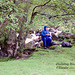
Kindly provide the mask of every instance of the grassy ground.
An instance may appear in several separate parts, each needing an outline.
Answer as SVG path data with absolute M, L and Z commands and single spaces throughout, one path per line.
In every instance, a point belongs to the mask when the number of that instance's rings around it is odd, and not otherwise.
M 39 49 L 39 50 L 38 52 L 34 52 L 32 57 L 29 57 L 31 58 L 25 60 L 23 59 L 10 61 L 4 62 L 0 62 L 0 75 L 75 75 L 75 47 L 69 48 L 64 48 L 58 47 L 54 50 L 51 50 L 47 49 L 43 50 L 45 49 Z

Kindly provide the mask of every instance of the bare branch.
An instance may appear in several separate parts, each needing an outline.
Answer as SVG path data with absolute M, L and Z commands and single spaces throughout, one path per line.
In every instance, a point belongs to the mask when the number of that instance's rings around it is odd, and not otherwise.
M 39 13 L 41 10 L 42 9 L 38 10 L 40 11 L 34 12 L 37 7 L 42 7 L 49 3 L 51 0 L 48 1 L 42 5 L 39 5 L 34 7 L 32 12 L 31 19 L 30 23 L 32 23 L 33 18 L 34 20 L 35 14 L 36 16 L 38 12 Z
M 65 14 L 59 15 L 50 16 L 49 19 L 51 19 L 53 17 L 63 16 L 70 15 L 75 15 L 75 13 L 69 13 Z
M 71 15 L 75 15 L 75 11 L 74 13 L 70 13 L 59 15 L 52 15 L 52 16 L 47 14 L 41 13 L 39 12 L 38 14 L 47 16 L 50 20 L 51 18 L 61 16 Z
M 37 7 L 39 7 L 44 6 L 50 2 L 52 0 L 49 0 L 49 1 L 42 5 L 35 6 L 33 9 L 33 13 L 34 11 Z

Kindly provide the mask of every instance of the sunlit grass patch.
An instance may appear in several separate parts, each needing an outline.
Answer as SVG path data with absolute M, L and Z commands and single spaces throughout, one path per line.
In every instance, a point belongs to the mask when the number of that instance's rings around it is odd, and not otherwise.
M 0 75 L 67 75 L 65 74 L 70 75 L 74 75 L 75 73 L 75 64 L 74 66 L 75 62 L 75 49 L 74 45 L 72 48 L 66 48 L 57 46 L 57 48 L 55 50 L 45 49 L 42 48 L 41 50 L 39 47 L 38 51 L 34 52 L 32 56 L 33 57 L 29 57 L 31 58 L 24 60 L 26 59 L 23 59 L 5 62 L 0 62 Z M 74 65 L 68 65 L 66 64 L 70 64 L 71 63 Z M 61 53 L 60 51 L 61 49 Z M 66 68 L 68 69 L 65 69 Z

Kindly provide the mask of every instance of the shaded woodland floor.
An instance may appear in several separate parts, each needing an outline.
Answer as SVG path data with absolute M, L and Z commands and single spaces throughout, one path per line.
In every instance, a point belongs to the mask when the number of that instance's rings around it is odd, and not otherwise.
M 9 59 L 9 61 L 1 62 L 0 63 L 0 75 L 75 75 L 75 46 L 74 46 L 71 48 L 67 48 L 59 47 L 59 46 L 54 50 L 44 49 L 40 49 L 39 47 L 38 51 L 33 53 L 32 57 L 31 57 L 28 59 L 22 58 L 18 60 L 14 60 L 10 61 Z M 0 60 L 1 61 L 1 58 Z

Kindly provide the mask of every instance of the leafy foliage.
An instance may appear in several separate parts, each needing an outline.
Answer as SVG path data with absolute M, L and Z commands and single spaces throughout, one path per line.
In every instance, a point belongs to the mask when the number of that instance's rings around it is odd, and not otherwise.
M 75 0 L 50 0 L 52 1 L 48 0 L 47 1 L 45 0 L 0 0 L 0 4 L 1 2 L 0 7 L 0 38 L 1 40 L 4 36 L 5 37 L 9 35 L 10 28 L 11 29 L 15 31 L 18 31 L 20 36 L 19 37 L 19 44 L 22 44 L 19 46 L 22 46 L 21 49 L 24 47 L 25 42 L 24 42 L 28 33 L 29 29 L 33 29 L 31 30 L 35 29 L 36 30 L 37 28 L 41 28 L 46 24 L 50 26 L 50 27 L 53 26 L 60 26 L 60 30 L 66 31 L 68 30 L 70 32 L 75 33 L 74 30 L 75 32 L 74 28 L 75 30 L 75 20 L 74 22 L 75 18 Z M 45 5 L 42 5 L 47 2 L 50 1 L 50 2 Z M 33 10 L 35 7 L 34 13 L 33 15 Z M 32 22 L 32 23 L 30 22 L 31 20 Z M 37 7 L 38 6 L 40 7 Z

